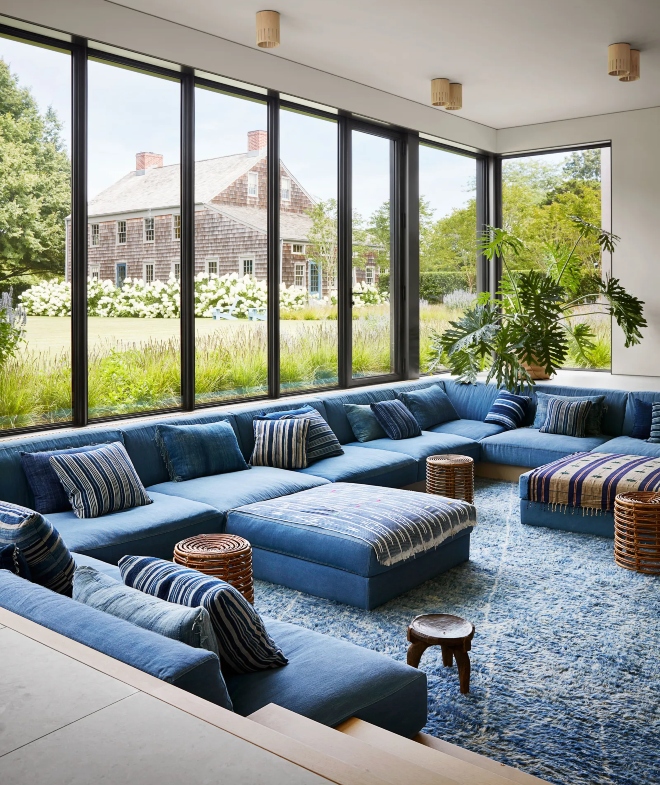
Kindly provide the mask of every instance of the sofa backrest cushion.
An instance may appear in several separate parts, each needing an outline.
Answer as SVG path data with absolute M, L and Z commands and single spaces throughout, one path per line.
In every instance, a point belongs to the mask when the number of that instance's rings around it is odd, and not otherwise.
M 543 383 L 532 391 L 532 403 L 528 419 L 528 424 L 533 423 L 536 409 L 536 391 L 551 395 L 566 397 L 586 397 L 604 394 L 606 410 L 603 415 L 602 424 L 603 434 L 617 436 L 622 435 L 628 395 L 626 391 L 569 387 Z
M 130 623 L 26 581 L 6 571 L 0 571 L 0 606 L 34 622 L 149 674 L 230 710 L 232 705 L 221 671 L 218 656 L 204 649 L 196 649 Z
M 623 435 L 631 436 L 634 423 L 634 399 L 637 398 L 646 403 L 651 404 L 655 402 L 660 402 L 660 391 L 646 391 L 644 392 L 633 392 L 629 393 L 622 430 Z
M 34 497 L 23 468 L 20 455 L 21 452 L 38 452 L 46 450 L 55 450 L 123 440 L 122 432 L 118 428 L 108 429 L 89 428 L 80 430 L 14 439 L 0 443 L 0 499 L 34 509 L 35 505 Z
M 499 389 L 496 385 L 479 382 L 475 385 L 467 384 L 461 384 L 454 380 L 448 378 L 444 383 L 444 388 L 460 418 L 472 420 L 484 421 L 499 393 Z

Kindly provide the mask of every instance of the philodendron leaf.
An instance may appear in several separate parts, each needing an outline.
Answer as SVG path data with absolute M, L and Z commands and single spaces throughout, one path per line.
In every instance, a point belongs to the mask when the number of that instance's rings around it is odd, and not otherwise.
M 605 281 L 599 281 L 600 290 L 607 300 L 612 314 L 617 323 L 624 333 L 626 348 L 640 343 L 642 337 L 641 330 L 648 325 L 643 313 L 644 302 L 627 292 L 621 285 L 619 280 L 608 276 Z
M 452 372 L 463 383 L 475 383 L 477 375 L 493 352 L 493 342 L 499 329 L 499 313 L 495 305 L 490 302 L 484 305 L 479 304 L 467 310 L 460 319 L 450 322 L 450 326 L 441 334 L 436 332 L 432 333 L 432 344 L 446 360 Z

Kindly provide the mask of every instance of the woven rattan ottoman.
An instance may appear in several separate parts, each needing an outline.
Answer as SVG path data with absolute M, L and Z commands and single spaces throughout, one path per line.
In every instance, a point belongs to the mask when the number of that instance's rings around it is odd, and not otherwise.
M 660 493 L 648 491 L 638 491 L 619 494 L 615 497 L 614 516 L 614 550 L 615 560 L 618 565 L 627 569 L 649 574 L 660 574 Z
M 426 492 L 450 498 L 462 499 L 470 503 L 474 501 L 474 460 L 468 456 L 455 454 L 429 456 L 426 460 Z
M 242 537 L 231 534 L 202 534 L 181 541 L 175 546 L 173 561 L 178 564 L 224 580 L 240 591 L 250 603 L 254 602 L 252 559 L 252 549 L 250 543 Z

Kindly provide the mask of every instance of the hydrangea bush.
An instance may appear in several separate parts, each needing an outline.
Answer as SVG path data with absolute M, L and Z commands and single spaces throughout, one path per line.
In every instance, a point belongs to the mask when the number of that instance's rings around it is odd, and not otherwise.
M 362 282 L 358 282 L 352 287 L 353 301 L 353 308 L 359 308 L 368 306 L 381 305 L 390 302 L 387 294 L 379 292 L 378 287 Z M 338 300 L 336 291 L 332 291 L 329 300 L 331 305 L 337 305 Z

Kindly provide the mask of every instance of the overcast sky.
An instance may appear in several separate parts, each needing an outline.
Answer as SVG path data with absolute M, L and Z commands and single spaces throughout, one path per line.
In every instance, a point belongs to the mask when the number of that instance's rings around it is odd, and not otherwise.
M 178 83 L 97 62 L 89 62 L 89 193 L 92 197 L 135 168 L 135 153 L 149 151 L 163 154 L 165 165 L 179 163 L 179 88 Z M 285 110 L 281 122 L 281 159 L 309 193 L 320 200 L 337 196 L 336 124 Z M 196 93 L 196 159 L 202 159 L 247 151 L 247 131 L 266 128 L 266 110 L 263 104 L 199 89 Z M 70 59 L 67 55 L 0 37 L 0 56 L 8 63 L 21 84 L 30 88 L 42 111 L 52 105 L 63 124 L 63 134 L 68 147 L 70 138 Z M 475 163 L 473 159 L 421 146 L 420 151 L 420 193 L 428 198 L 438 218 L 465 204 L 473 194 Z M 389 197 L 389 146 L 387 140 L 356 132 L 353 138 L 353 206 L 366 217 Z

